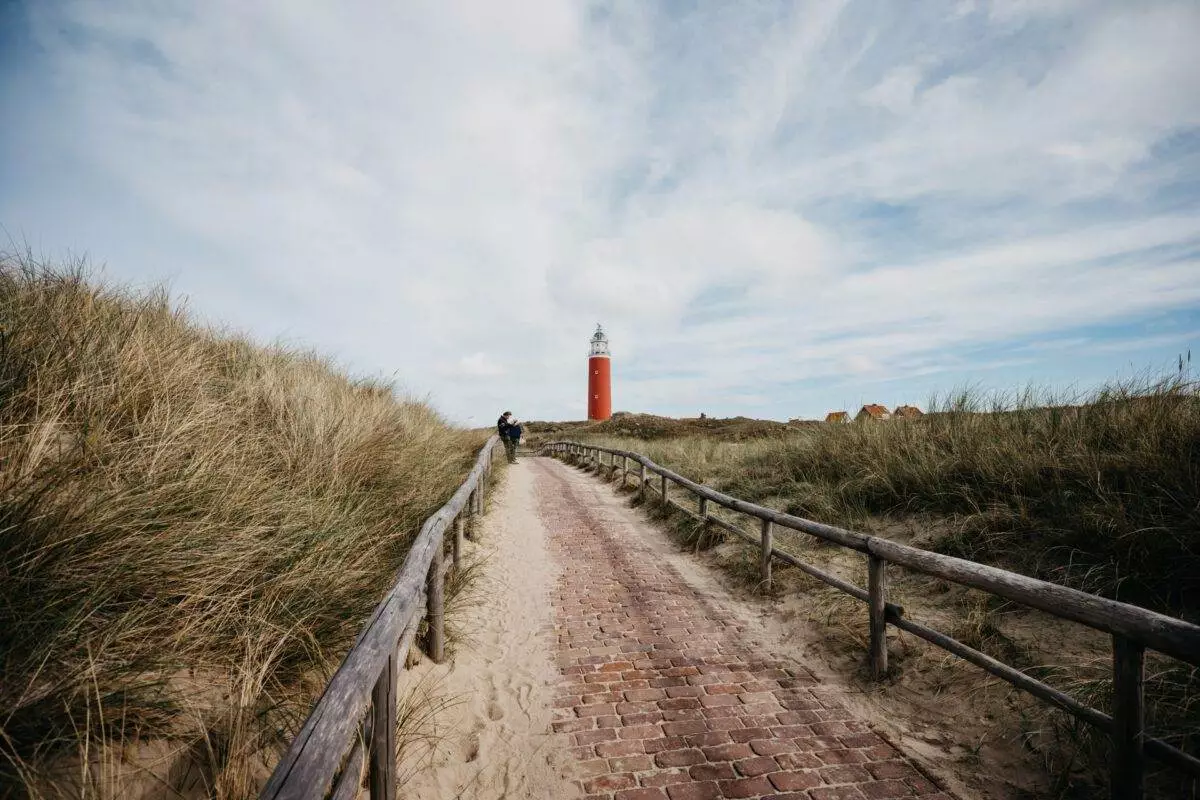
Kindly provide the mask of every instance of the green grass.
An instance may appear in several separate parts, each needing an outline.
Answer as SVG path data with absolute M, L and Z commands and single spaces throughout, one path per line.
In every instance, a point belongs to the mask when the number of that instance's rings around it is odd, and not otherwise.
M 330 362 L 310 353 L 259 347 L 240 337 L 197 325 L 160 290 L 140 294 L 91 282 L 81 269 L 44 267 L 27 258 L 0 258 L 0 731 L 0 796 L 111 795 L 142 766 L 213 797 L 243 797 L 252 793 L 389 584 L 423 519 L 448 499 L 466 474 L 486 434 L 455 429 L 423 403 L 395 399 L 389 386 L 345 378 Z M 143 762 L 146 742 L 168 743 L 153 768 Z

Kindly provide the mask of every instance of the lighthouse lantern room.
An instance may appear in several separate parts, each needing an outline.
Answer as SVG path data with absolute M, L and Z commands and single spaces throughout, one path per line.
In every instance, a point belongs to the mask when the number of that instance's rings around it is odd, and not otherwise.
M 605 421 L 611 417 L 611 376 L 609 342 L 599 322 L 591 339 L 588 366 L 588 420 Z

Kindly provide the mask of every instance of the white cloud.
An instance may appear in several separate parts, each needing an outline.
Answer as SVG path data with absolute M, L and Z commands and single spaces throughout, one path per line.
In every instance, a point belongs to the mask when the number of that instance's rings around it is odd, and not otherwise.
M 880 106 L 894 113 L 902 113 L 911 110 L 919 83 L 922 77 L 922 70 L 915 65 L 906 65 L 895 68 L 886 74 L 882 80 L 863 93 L 862 97 L 866 103 Z
M 480 378 L 501 376 L 506 372 L 505 368 L 492 357 L 482 352 L 478 352 L 460 358 L 452 368 L 443 372 L 455 377 Z
M 960 352 L 1200 306 L 1197 288 L 1200 55 L 1191 41 L 1200 13 L 1191 3 L 1120 4 L 993 2 L 868 7 L 856 2 L 709 6 L 673 17 L 667 8 L 638 3 L 591 7 L 540 0 L 504 5 L 460 1 L 352 8 L 293 2 L 192 4 L 68 1 L 28 6 L 30 53 L 0 94 L 23 124 L 0 132 L 0 223 L 40 247 L 85 249 L 110 264 L 110 275 L 143 281 L 169 277 L 198 310 L 270 338 L 283 334 L 332 351 L 359 369 L 398 375 L 405 388 L 432 396 L 451 416 L 486 418 L 496 406 L 520 406 L 523 418 L 582 414 L 585 342 L 598 318 L 612 331 L 618 408 L 692 409 L 699 394 L 792 417 L 791 383 L 963 374 Z
M 1085 0 L 990 0 L 987 4 L 987 15 L 994 20 L 1002 22 L 1025 22 L 1040 17 L 1052 17 L 1063 16 L 1077 9 L 1084 4 Z
M 876 359 L 864 352 L 851 352 L 846 354 L 844 361 L 844 368 L 848 371 L 855 374 L 871 373 L 876 372 L 880 369 L 880 365 Z

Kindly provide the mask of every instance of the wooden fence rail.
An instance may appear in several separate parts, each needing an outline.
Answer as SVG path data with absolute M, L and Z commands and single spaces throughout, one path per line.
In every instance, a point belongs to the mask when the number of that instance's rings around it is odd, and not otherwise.
M 449 501 L 424 522 L 388 593 L 374 611 L 260 794 L 260 800 L 320 800 L 325 797 L 354 798 L 358 793 L 365 764 L 371 800 L 394 800 L 396 793 L 396 684 L 421 621 L 429 621 L 428 646 L 432 660 L 441 662 L 444 648 L 444 582 L 447 572 L 459 563 L 468 518 L 483 513 L 488 481 L 499 438 L 493 434 L 485 444 L 466 479 Z M 453 522 L 451 559 L 444 559 L 446 533 Z
M 544 445 L 544 450 L 607 473 L 610 481 L 618 467 L 625 482 L 631 461 L 639 465 L 637 492 L 645 500 L 647 490 L 658 492 L 660 503 L 677 509 L 705 524 L 715 524 L 761 547 L 760 569 L 763 581 L 770 583 L 772 562 L 776 560 L 795 566 L 817 579 L 867 603 L 870 634 L 869 662 L 873 676 L 882 677 L 887 671 L 887 625 L 907 631 L 978 666 L 996 676 L 1108 734 L 1112 743 L 1111 795 L 1114 800 L 1141 800 L 1144 795 L 1145 757 L 1149 756 L 1200 779 L 1200 759 L 1150 735 L 1144 730 L 1144 652 L 1148 648 L 1200 667 L 1200 627 L 1176 618 L 1004 570 L 793 516 L 729 496 L 686 478 L 635 452 L 561 440 Z M 1110 634 L 1113 642 L 1113 671 L 1112 716 L 1086 706 L 1072 697 L 945 634 L 905 618 L 903 609 L 887 601 L 887 566 L 892 564 L 980 590 Z M 865 554 L 869 582 L 866 590 L 821 570 L 774 546 L 773 527 L 799 531 Z M 758 536 L 708 512 L 710 503 L 760 520 Z M 699 514 L 669 498 L 669 484 L 674 484 L 696 496 Z M 650 474 L 658 475 L 660 487 L 654 487 Z

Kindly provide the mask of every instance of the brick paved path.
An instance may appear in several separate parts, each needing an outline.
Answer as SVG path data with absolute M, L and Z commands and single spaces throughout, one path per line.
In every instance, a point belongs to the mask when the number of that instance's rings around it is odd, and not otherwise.
M 708 598 L 697 595 L 645 540 L 654 531 L 631 530 L 623 500 L 596 479 L 548 458 L 530 459 L 539 513 L 550 533 L 549 549 L 563 570 L 554 590 L 556 654 L 563 677 L 555 700 L 555 730 L 569 737 L 583 793 L 592 800 L 704 800 L 715 798 L 762 798 L 822 800 L 910 797 L 950 800 L 863 722 L 852 717 L 804 668 L 774 660 L 745 646 L 737 621 Z

